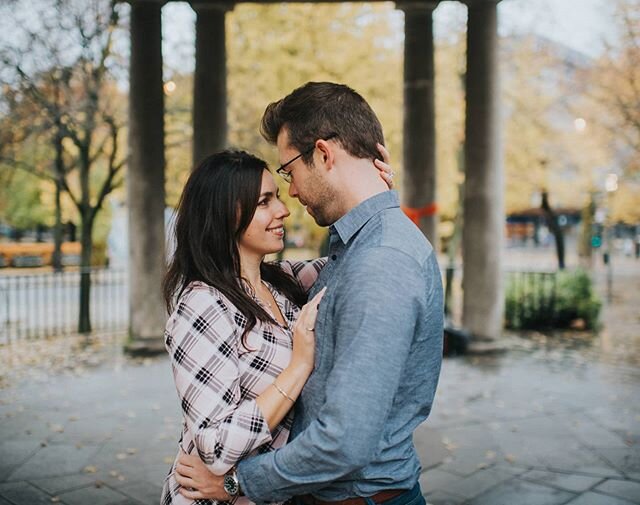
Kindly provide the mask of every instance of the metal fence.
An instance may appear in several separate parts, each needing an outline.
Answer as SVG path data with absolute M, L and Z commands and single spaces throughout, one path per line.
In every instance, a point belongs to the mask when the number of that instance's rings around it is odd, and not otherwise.
M 81 270 L 76 270 L 57 273 L 40 273 L 13 275 L 0 275 L 0 344 L 16 339 L 63 335 L 76 333 L 78 324 Z M 113 332 L 126 330 L 128 323 L 128 277 L 125 271 L 100 268 L 91 268 L 91 292 L 90 313 L 93 332 Z
M 556 314 L 557 284 L 557 272 L 506 272 L 505 305 L 505 326 L 509 328 L 526 328 L 533 329 L 553 326 Z
M 45 273 L 10 275 L 0 275 L 0 344 L 16 339 L 33 338 L 77 333 L 79 302 L 80 270 L 57 273 Z M 555 272 L 506 272 L 505 325 L 511 328 L 542 328 L 553 322 L 556 311 L 557 277 Z M 128 277 L 126 271 L 100 268 L 91 268 L 91 300 L 90 309 L 92 328 L 94 332 L 113 332 L 126 331 L 128 324 Z M 452 275 L 448 283 L 454 282 Z
M 516 329 L 539 329 L 551 327 L 557 322 L 559 290 L 558 275 L 557 271 L 507 271 L 504 276 L 505 306 L 505 327 Z M 445 290 L 445 313 L 458 323 L 462 315 L 462 305 L 463 301 L 462 284 L 463 271 L 461 265 L 454 268 L 447 267 L 442 274 Z

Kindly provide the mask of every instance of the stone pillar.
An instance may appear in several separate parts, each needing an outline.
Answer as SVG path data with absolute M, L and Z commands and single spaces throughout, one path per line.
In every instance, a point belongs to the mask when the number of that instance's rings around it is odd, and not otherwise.
M 405 12 L 404 79 L 403 167 L 403 208 L 437 249 L 438 245 L 437 229 L 436 182 L 435 109 L 434 68 L 433 11 L 437 5 L 438 1 L 400 2 L 396 6 Z
M 505 223 L 504 200 L 504 180 L 502 160 L 499 71 L 498 64 L 497 9 L 498 0 L 467 0 L 468 12 L 465 149 L 465 183 L 463 235 L 462 240 L 464 268 L 463 289 L 463 325 L 479 340 L 497 338 L 501 333 L 503 322 L 502 250 Z
M 191 4 L 197 15 L 196 26 L 196 41 L 193 104 L 193 162 L 194 166 L 208 155 L 227 147 L 227 100 L 226 77 L 225 12 L 231 8 L 231 4 L 199 1 L 193 1 Z
M 130 31 L 131 43 L 130 73 L 129 138 L 129 158 L 127 180 L 127 202 L 129 214 L 129 273 L 130 341 L 127 347 L 131 353 L 147 353 L 164 352 L 163 334 L 166 316 L 161 289 L 162 280 L 165 272 L 165 241 L 164 218 L 165 199 L 164 180 L 165 161 L 164 152 L 164 107 L 161 42 L 161 2 L 136 0 L 131 3 Z

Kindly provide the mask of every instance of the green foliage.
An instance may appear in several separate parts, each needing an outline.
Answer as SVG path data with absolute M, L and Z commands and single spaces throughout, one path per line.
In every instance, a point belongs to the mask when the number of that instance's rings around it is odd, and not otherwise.
M 6 224 L 19 229 L 33 228 L 39 224 L 51 224 L 52 216 L 42 204 L 42 195 L 43 191 L 41 179 L 31 174 L 21 171 L 16 171 L 5 185 L 0 188 L 0 199 L 2 203 L 0 209 L 0 215 Z M 8 169 L 0 165 L 0 169 Z
M 559 274 L 557 290 L 556 305 L 556 323 L 558 327 L 567 327 L 573 321 L 577 319 L 583 319 L 585 323 L 585 327 L 589 329 L 597 328 L 598 318 L 602 303 L 594 290 L 592 281 L 588 273 L 583 270 L 578 270 L 574 272 L 563 272 Z
M 512 329 L 569 328 L 579 320 L 583 320 L 585 329 L 597 329 L 598 319 L 602 303 L 594 290 L 591 278 L 583 269 L 546 274 L 531 272 L 514 273 L 509 278 L 506 289 L 505 306 L 505 326 Z
M 589 83 L 589 89 L 584 106 L 589 107 L 589 119 L 604 137 L 614 158 L 613 162 L 623 173 L 624 179 L 635 180 L 636 191 L 640 168 L 640 90 L 638 84 L 640 78 L 640 0 L 614 0 L 607 3 L 608 10 L 611 14 L 612 30 L 617 40 L 609 40 L 603 52 L 595 62 L 587 68 L 580 77 L 584 82 Z M 629 198 L 628 207 L 637 216 L 638 201 L 637 197 L 633 200 Z
M 267 144 L 259 133 L 260 120 L 267 104 L 283 97 L 297 87 L 308 81 L 330 81 L 346 83 L 363 95 L 377 113 L 383 125 L 387 144 L 392 154 L 394 166 L 400 171 L 402 136 L 402 46 L 399 42 L 398 31 L 402 15 L 389 4 L 278 4 L 270 5 L 238 4 L 227 18 L 229 144 L 258 154 L 273 166 L 278 162 L 275 148 Z M 292 213 L 287 226 L 301 230 L 306 246 L 317 249 L 326 234 L 296 202 L 288 197 L 286 184 L 278 181 L 282 195 Z M 318 24 L 318 18 L 327 21 Z

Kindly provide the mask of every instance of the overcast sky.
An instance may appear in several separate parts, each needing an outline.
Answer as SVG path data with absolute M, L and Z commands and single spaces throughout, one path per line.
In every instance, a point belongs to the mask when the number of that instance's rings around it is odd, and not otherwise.
M 607 0 L 503 0 L 499 5 L 499 30 L 502 35 L 518 33 L 537 33 L 558 41 L 576 50 L 595 57 L 601 49 L 604 37 L 610 40 L 616 38 L 611 16 L 611 2 Z M 186 2 L 169 2 L 163 8 L 163 27 L 165 60 L 169 67 L 187 71 L 193 69 L 193 47 L 195 14 Z M 435 24 L 436 36 L 454 25 L 464 26 L 466 18 L 466 8 L 462 3 L 455 1 L 445 1 L 439 5 L 435 12 Z M 397 10 L 397 16 L 394 20 L 402 31 L 402 14 Z
M 593 55 L 597 54 L 602 48 L 603 38 L 613 42 L 616 34 L 612 18 L 612 2 L 607 0 L 504 0 L 500 5 L 499 10 L 501 31 L 536 32 L 558 41 L 574 49 Z

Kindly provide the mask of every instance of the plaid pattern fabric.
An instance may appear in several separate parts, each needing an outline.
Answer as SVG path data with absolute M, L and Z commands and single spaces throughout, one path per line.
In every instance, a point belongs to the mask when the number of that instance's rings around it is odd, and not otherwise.
M 292 343 L 291 328 L 301 309 L 267 283 L 285 319 L 286 325 L 257 323 L 246 338 L 246 348 L 241 341 L 242 330 L 246 325 L 246 319 L 218 290 L 201 282 L 193 282 L 183 293 L 167 323 L 165 333 L 166 348 L 170 356 L 174 378 L 183 413 L 183 428 L 179 446 L 186 454 L 197 454 L 214 474 L 224 475 L 243 457 L 270 451 L 287 443 L 294 410 L 271 432 L 255 400 L 275 379 L 290 362 Z M 303 262 L 283 261 L 279 264 L 285 272 L 297 278 L 306 290 L 310 289 L 327 260 L 321 259 Z M 211 500 L 188 500 L 178 493 L 179 486 L 174 479 L 177 457 L 164 483 L 161 504 L 216 504 Z M 236 505 L 245 505 L 252 503 L 245 497 L 238 497 Z

